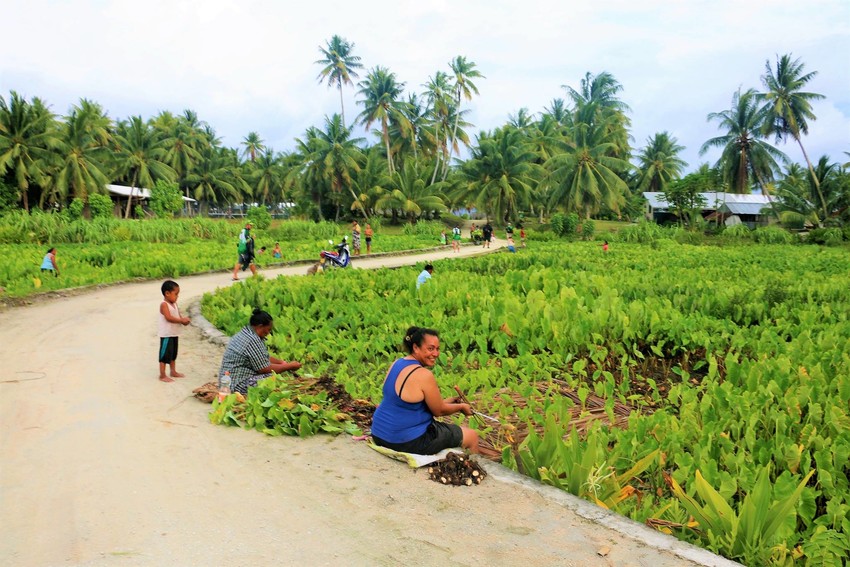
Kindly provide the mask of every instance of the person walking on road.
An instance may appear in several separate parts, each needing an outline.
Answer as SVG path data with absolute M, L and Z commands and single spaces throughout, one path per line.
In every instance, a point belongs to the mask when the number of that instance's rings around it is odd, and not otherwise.
M 232 280 L 237 282 L 239 269 L 241 265 L 243 271 L 250 267 L 252 275 L 256 275 L 256 267 L 254 263 L 254 259 L 253 238 L 250 233 L 252 226 L 252 222 L 247 222 L 243 230 L 240 231 L 238 245 L 237 243 L 238 259 L 233 269 Z

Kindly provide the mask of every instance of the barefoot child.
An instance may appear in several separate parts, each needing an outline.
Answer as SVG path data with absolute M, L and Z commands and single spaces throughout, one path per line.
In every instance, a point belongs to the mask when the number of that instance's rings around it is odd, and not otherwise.
M 185 376 L 176 371 L 176 360 L 178 352 L 178 337 L 182 331 L 181 327 L 190 324 L 190 318 L 181 316 L 177 304 L 180 289 L 178 284 L 171 280 L 166 280 L 160 288 L 164 299 L 160 305 L 158 323 L 158 334 L 160 338 L 159 357 L 159 380 L 166 382 L 173 382 L 173 378 L 179 378 Z M 165 370 L 166 364 L 170 365 L 170 377 L 166 376 Z

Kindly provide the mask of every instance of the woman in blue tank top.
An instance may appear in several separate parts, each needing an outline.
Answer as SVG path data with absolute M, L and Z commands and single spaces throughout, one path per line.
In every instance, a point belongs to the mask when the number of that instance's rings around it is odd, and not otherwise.
M 472 429 L 438 421 L 433 417 L 449 415 L 459 412 L 472 416 L 471 406 L 457 402 L 456 398 L 443 399 L 433 373 L 429 369 L 433 367 L 439 354 L 439 336 L 436 330 L 411 326 L 404 338 L 404 345 L 409 355 L 395 361 L 389 370 L 383 386 L 383 399 L 374 413 L 371 432 L 375 444 L 399 451 L 420 454 L 435 454 L 446 448 L 463 447 L 474 453 L 478 453 L 478 433 Z

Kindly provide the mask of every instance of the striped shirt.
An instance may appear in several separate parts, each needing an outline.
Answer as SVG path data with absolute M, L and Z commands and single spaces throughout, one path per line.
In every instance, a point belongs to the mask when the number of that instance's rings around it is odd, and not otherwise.
M 264 374 L 258 371 L 270 365 L 269 353 L 263 339 L 259 337 L 251 326 L 245 326 L 231 338 L 225 350 L 219 372 L 220 377 L 225 371 L 229 371 L 232 382 L 232 391 L 246 394 L 249 380 L 253 384 L 257 380 L 250 380 L 257 377 L 264 378 L 271 374 Z

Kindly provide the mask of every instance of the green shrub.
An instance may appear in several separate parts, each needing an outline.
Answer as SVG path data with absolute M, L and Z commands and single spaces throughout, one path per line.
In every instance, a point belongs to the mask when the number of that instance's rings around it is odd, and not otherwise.
M 722 233 L 725 236 L 733 238 L 752 238 L 752 232 L 747 226 L 742 224 L 731 226 L 725 228 Z
M 595 222 L 591 219 L 586 219 L 582 222 L 581 229 L 581 235 L 582 239 L 587 240 L 592 240 L 594 235 L 595 229 Z
M 403 234 L 410 236 L 426 237 L 430 239 L 438 239 L 442 230 L 444 230 L 444 227 L 442 223 L 434 221 L 421 221 L 414 224 L 405 224 L 402 230 Z
M 579 225 L 579 216 L 575 213 L 564 214 L 562 213 L 557 213 L 551 217 L 551 225 L 554 233 L 559 236 L 566 236 L 571 237 L 576 235 L 576 232 Z
M 755 242 L 762 244 L 790 244 L 795 242 L 794 236 L 782 228 L 774 226 L 769 226 L 767 227 L 760 227 L 753 231 L 752 236 Z
M 177 183 L 170 183 L 163 180 L 157 180 L 155 186 L 151 191 L 151 195 L 149 205 L 154 214 L 159 218 L 171 218 L 183 208 L 183 198 Z
M 634 243 L 649 243 L 654 242 L 660 239 L 668 239 L 673 237 L 673 233 L 653 222 L 644 220 L 635 225 L 628 226 L 618 231 L 617 236 L 618 241 Z
M 818 228 L 809 232 L 806 240 L 808 243 L 824 245 L 839 245 L 843 240 L 843 234 L 842 229 L 835 227 L 829 228 Z
M 71 202 L 67 208 L 67 214 L 70 220 L 74 220 L 81 219 L 85 204 L 82 199 L 78 198 L 74 198 Z
M 253 224 L 254 228 L 261 230 L 267 230 L 271 224 L 272 220 L 271 214 L 265 206 L 261 206 L 259 207 L 252 207 L 248 209 L 247 216 L 248 220 Z
M 112 201 L 109 196 L 98 194 L 93 194 L 89 196 L 88 200 L 92 218 L 109 218 L 113 216 L 113 210 L 114 206 Z
M 680 244 L 699 245 L 704 244 L 704 238 L 702 232 L 682 229 L 676 229 L 673 239 Z

